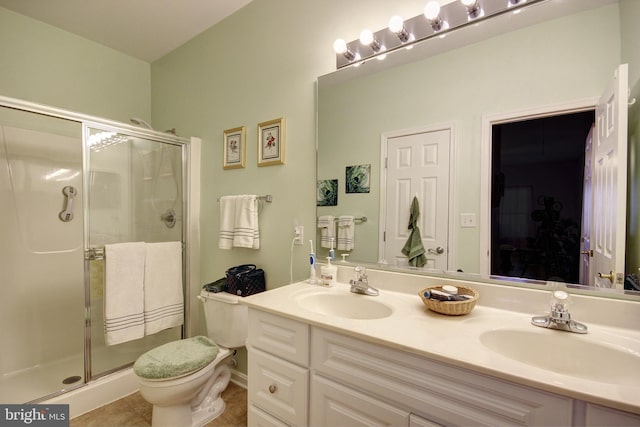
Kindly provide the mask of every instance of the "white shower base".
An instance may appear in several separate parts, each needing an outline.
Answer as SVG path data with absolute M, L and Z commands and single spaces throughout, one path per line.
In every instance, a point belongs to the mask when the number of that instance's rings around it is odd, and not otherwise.
M 70 418 L 73 418 L 93 410 L 138 391 L 139 387 L 137 379 L 131 367 L 95 380 L 84 386 L 43 402 L 45 404 L 69 404 Z
M 70 388 L 83 383 L 84 379 L 84 369 L 83 354 L 78 355 L 55 361 L 45 364 L 38 365 L 5 375 L 0 380 L 0 402 L 5 403 L 23 403 L 37 399 L 45 395 L 54 393 L 66 388 Z M 74 376 L 79 376 L 80 380 L 75 383 L 66 385 L 61 382 L 65 379 Z

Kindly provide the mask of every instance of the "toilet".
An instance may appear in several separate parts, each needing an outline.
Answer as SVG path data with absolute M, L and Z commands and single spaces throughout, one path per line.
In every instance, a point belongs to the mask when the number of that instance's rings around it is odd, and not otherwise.
M 220 415 L 225 410 L 225 404 L 220 395 L 227 387 L 231 374 L 229 365 L 232 361 L 233 349 L 243 347 L 247 337 L 248 307 L 238 302 L 241 297 L 224 292 L 212 293 L 203 290 L 198 297 L 203 303 L 208 336 L 199 336 L 171 342 L 150 350 L 138 358 L 134 365 L 134 372 L 138 379 L 140 392 L 144 399 L 153 405 L 152 427 L 202 426 Z

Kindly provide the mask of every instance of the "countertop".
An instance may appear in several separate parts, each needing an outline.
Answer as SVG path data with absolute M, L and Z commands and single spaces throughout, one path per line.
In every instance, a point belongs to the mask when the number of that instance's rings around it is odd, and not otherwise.
M 536 327 L 530 324 L 532 315 L 545 314 L 537 312 L 525 313 L 497 308 L 489 304 L 483 304 L 482 292 L 478 303 L 470 314 L 459 316 L 446 316 L 428 310 L 417 293 L 399 292 L 381 288 L 379 296 L 356 295 L 357 298 L 371 298 L 383 303 L 393 310 L 390 316 L 378 319 L 354 319 L 324 314 L 304 307 L 297 303 L 300 297 L 307 294 L 326 293 L 354 296 L 349 291 L 349 285 L 343 283 L 327 288 L 302 282 L 298 282 L 244 298 L 241 302 L 252 308 L 272 313 L 357 338 L 414 354 L 476 372 L 565 396 L 633 413 L 640 414 L 640 365 L 626 366 L 628 373 L 624 378 L 609 379 L 606 374 L 607 359 L 592 367 L 598 374 L 589 379 L 565 372 L 560 372 L 518 361 L 490 349 L 481 342 L 482 333 L 498 329 L 524 331 L 528 334 L 559 334 L 563 342 L 575 344 L 578 349 L 590 344 L 594 348 L 601 344 L 624 349 L 629 360 L 640 359 L 640 331 L 592 323 L 588 324 L 589 332 L 584 335 Z M 574 357 L 578 363 L 581 354 L 557 354 L 558 350 L 549 348 L 547 353 L 552 357 Z M 467 285 L 477 288 L 477 283 Z

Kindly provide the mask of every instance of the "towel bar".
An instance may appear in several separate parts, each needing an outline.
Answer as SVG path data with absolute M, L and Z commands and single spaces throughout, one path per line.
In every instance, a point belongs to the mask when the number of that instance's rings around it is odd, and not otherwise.
M 363 217 L 358 217 L 354 218 L 354 221 L 357 222 L 367 222 L 368 218 L 365 216 L 361 216 Z M 337 222 L 338 220 L 338 218 L 334 218 L 334 220 L 332 221 Z
M 263 200 L 268 203 L 272 203 L 273 199 L 273 196 L 271 195 L 266 195 L 262 196 L 257 196 L 257 199 L 262 200 Z M 219 198 L 218 196 L 217 201 L 220 202 L 220 197 Z

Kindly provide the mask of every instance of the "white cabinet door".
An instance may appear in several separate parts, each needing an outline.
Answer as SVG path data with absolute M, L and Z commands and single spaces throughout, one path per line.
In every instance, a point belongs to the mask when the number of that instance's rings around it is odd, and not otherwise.
M 321 427 L 350 426 L 348 427 L 408 426 L 409 420 L 409 413 L 381 401 L 322 377 L 314 374 L 311 381 L 310 426 Z
M 308 370 L 256 349 L 250 348 L 249 353 L 248 372 L 249 376 L 248 399 L 250 403 L 294 426 L 307 426 L 308 385 Z

